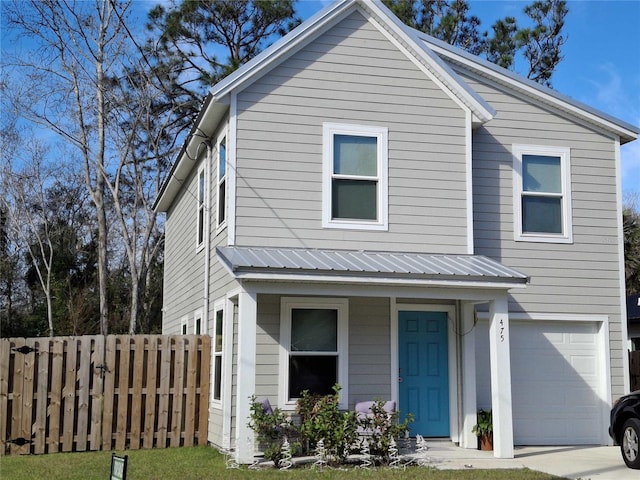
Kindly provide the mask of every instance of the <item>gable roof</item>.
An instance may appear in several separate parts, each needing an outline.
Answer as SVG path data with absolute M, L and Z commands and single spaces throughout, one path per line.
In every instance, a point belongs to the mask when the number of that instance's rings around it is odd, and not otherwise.
M 619 137 L 622 144 L 635 140 L 640 134 L 640 128 L 560 93 L 550 88 L 515 73 L 486 60 L 419 31 L 413 30 L 414 34 L 423 44 L 453 65 L 464 70 L 473 72 L 494 82 L 505 86 L 554 109 L 561 111 L 595 125 Z
M 320 11 L 211 88 L 191 131 L 158 194 L 153 208 L 160 211 L 166 211 L 181 187 L 182 183 L 193 167 L 193 156 L 197 154 L 203 141 L 201 137 L 211 135 L 214 127 L 227 113 L 232 92 L 237 92 L 255 81 L 353 12 L 358 11 L 375 21 L 395 43 L 399 45 L 409 57 L 427 73 L 456 101 L 471 111 L 473 121 L 476 126 L 490 120 L 497 113 L 483 98 L 460 77 L 449 64 L 476 73 L 524 94 L 533 100 L 597 126 L 620 138 L 621 145 L 636 139 L 640 133 L 638 128 L 574 100 L 489 62 L 404 25 L 380 0 L 340 0 Z
M 249 280 L 311 281 L 350 283 L 378 283 L 402 285 L 419 285 L 511 288 L 525 285 L 528 281 L 528 276 L 487 257 L 478 255 L 442 255 L 415 253 L 285 248 L 237 247 L 216 247 L 216 254 L 226 268 L 235 278 Z
M 227 96 L 234 90 L 240 90 L 280 63 L 319 35 L 355 11 L 359 11 L 383 24 L 385 29 L 414 55 L 416 60 L 442 83 L 459 101 L 470 109 L 480 124 L 489 120 L 497 113 L 482 97 L 465 83 L 440 57 L 420 43 L 405 25 L 378 0 L 340 0 L 317 13 L 292 31 L 211 88 L 210 92 L 215 101 L 228 102 Z

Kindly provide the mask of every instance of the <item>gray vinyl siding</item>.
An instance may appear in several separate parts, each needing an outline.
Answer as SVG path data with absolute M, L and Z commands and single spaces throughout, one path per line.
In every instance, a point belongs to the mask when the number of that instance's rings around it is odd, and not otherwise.
M 510 311 L 568 315 L 593 314 L 608 316 L 610 328 L 612 391 L 614 397 L 623 393 L 624 373 L 622 369 L 623 343 L 621 336 L 621 299 L 619 261 L 615 145 L 614 139 L 491 85 L 463 75 L 466 81 L 499 112 L 496 117 L 473 134 L 474 233 L 475 253 L 489 256 L 530 276 L 530 284 L 523 290 L 511 291 Z M 513 171 L 511 149 L 513 144 L 570 147 L 573 244 L 518 242 L 514 241 Z
M 357 401 L 391 398 L 391 375 L 390 366 L 391 362 L 390 339 L 390 304 L 388 298 L 376 298 L 350 297 L 349 302 L 349 353 L 348 357 L 349 369 L 348 402 L 351 409 Z M 266 396 L 274 407 L 279 404 L 278 384 L 279 362 L 280 314 L 281 297 L 277 295 L 258 295 L 258 306 L 256 361 L 256 395 L 261 398 Z
M 163 304 L 163 334 L 180 334 L 181 320 L 184 316 L 188 316 L 190 322 L 189 333 L 192 333 L 194 311 L 203 306 L 204 250 L 196 251 L 197 231 L 197 165 L 185 182 L 185 186 L 177 196 L 167 214 L 165 225 L 164 295 Z
M 349 301 L 349 405 L 352 409 L 356 402 L 380 399 L 385 400 L 391 400 L 391 379 L 390 302 L 388 298 L 351 297 Z
M 358 13 L 354 13 L 237 95 L 237 180 L 236 245 L 320 248 L 366 249 L 447 253 L 467 253 L 467 237 L 465 130 L 465 112 L 372 25 Z M 322 127 L 324 122 L 377 126 L 389 128 L 389 231 L 381 232 L 322 228 Z

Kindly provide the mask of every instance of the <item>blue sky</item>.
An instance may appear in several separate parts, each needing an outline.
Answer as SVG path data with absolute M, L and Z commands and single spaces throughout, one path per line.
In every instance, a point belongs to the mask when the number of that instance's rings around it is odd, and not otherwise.
M 555 90 L 640 128 L 640 0 L 568 0 L 569 12 L 565 20 L 565 32 L 568 38 L 563 48 L 564 58 L 553 74 L 552 83 Z M 495 20 L 509 15 L 523 19 L 522 9 L 534 0 L 470 0 L 470 13 L 481 18 L 481 30 L 489 30 Z M 637 202 L 640 202 L 640 139 L 621 147 L 622 181 L 623 193 L 637 196 Z M 328 0 L 301 0 L 298 4 L 298 12 L 305 19 L 332 2 Z

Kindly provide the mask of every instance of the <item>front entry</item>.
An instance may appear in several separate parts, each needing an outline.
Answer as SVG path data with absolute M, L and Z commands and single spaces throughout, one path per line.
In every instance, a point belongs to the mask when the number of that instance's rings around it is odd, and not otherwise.
M 411 437 L 419 434 L 425 437 L 448 437 L 450 433 L 449 422 L 449 379 L 448 356 L 448 319 L 447 312 L 417 311 L 400 311 L 398 320 L 399 336 L 399 409 L 403 417 L 408 413 L 414 414 L 414 420 L 410 425 Z

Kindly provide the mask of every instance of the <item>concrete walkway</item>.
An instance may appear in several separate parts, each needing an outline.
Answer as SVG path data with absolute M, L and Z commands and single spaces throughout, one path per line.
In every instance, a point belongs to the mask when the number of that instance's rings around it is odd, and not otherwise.
M 595 480 L 640 480 L 640 470 L 628 469 L 622 459 L 619 447 L 607 446 L 574 446 L 552 447 L 515 447 L 515 459 L 497 459 L 493 456 L 493 452 L 486 452 L 459 448 L 449 442 L 431 441 L 426 455 L 430 465 L 439 469 L 498 469 L 527 468 L 570 479 Z

